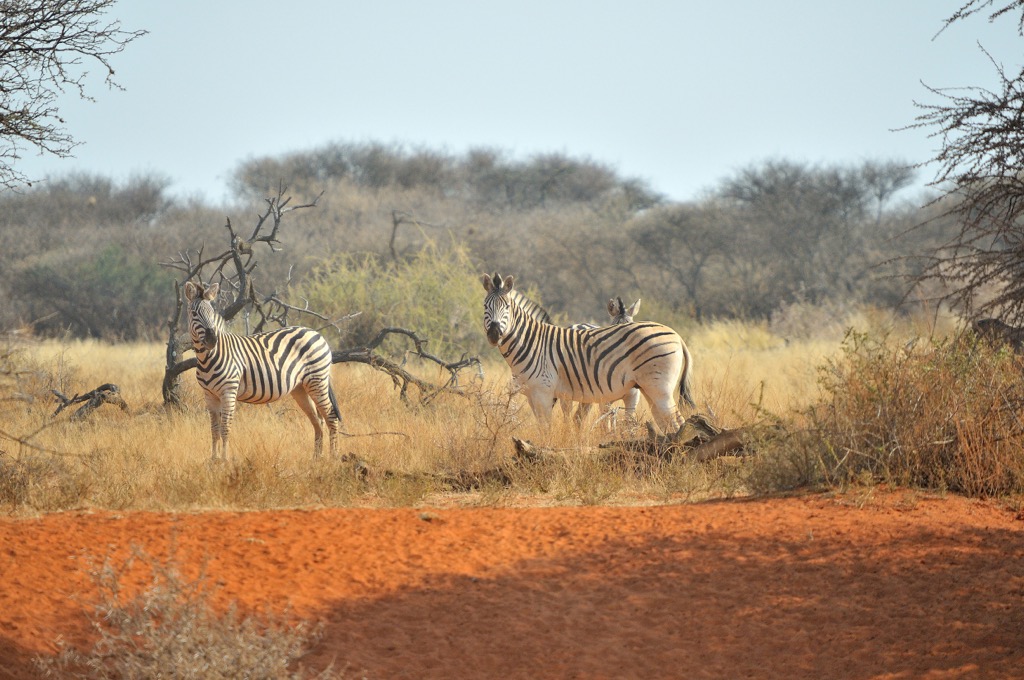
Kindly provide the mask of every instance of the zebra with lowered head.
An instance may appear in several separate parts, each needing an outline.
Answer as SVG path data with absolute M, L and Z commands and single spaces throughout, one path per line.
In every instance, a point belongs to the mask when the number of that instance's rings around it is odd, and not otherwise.
M 668 433 L 676 433 L 685 422 L 677 404 L 677 394 L 692 406 L 692 358 L 680 336 L 669 327 L 654 322 L 636 322 L 590 329 L 577 329 L 555 326 L 535 320 L 522 309 L 513 295 L 514 277 L 502 278 L 498 273 L 481 277 L 486 293 L 484 301 L 484 326 L 489 343 L 499 349 L 512 371 L 538 420 L 549 425 L 555 399 L 592 403 L 603 403 L 622 399 L 634 386 L 646 398 L 659 428 Z
M 226 330 L 224 318 L 211 305 L 219 291 L 219 284 L 203 285 L 186 282 L 184 290 L 188 305 L 189 331 L 198 362 L 196 373 L 211 418 L 212 440 L 212 459 L 217 460 L 219 451 L 226 461 L 229 454 L 228 442 L 231 423 L 237 402 L 260 404 L 272 402 L 290 394 L 311 422 L 315 432 L 314 455 L 321 454 L 324 420 L 329 431 L 330 451 L 334 453 L 341 426 L 341 417 L 330 381 L 332 354 L 327 342 L 317 331 L 302 327 L 286 327 L 250 336 L 238 335 Z

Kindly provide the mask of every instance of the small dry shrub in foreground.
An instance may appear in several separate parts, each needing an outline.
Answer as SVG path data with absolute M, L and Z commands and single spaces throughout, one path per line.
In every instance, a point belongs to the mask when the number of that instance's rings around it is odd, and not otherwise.
M 90 574 L 99 592 L 92 623 L 100 638 L 91 649 L 82 651 L 64 645 L 56 657 L 37 657 L 36 666 L 46 678 L 201 678 L 205 680 L 244 678 L 290 679 L 341 677 L 329 668 L 317 675 L 306 671 L 299 663 L 307 648 L 319 639 L 320 629 L 304 622 L 291 625 L 271 617 L 242 616 L 233 604 L 222 616 L 215 613 L 210 602 L 212 591 L 208 580 L 202 573 L 194 582 L 184 579 L 173 562 L 163 564 L 137 551 L 124 565 L 114 566 L 107 560 Z M 135 563 L 140 561 L 152 570 L 153 580 L 149 588 L 132 598 L 124 596 L 122 582 Z
M 809 436 L 792 441 L 803 461 L 820 461 L 822 473 L 829 482 L 842 484 L 867 477 L 888 483 L 953 491 L 975 496 L 1024 493 L 1024 422 L 1020 416 L 1024 405 L 1024 375 L 1019 357 L 966 340 L 899 344 L 874 340 L 863 334 L 850 333 L 844 343 L 842 355 L 823 366 L 821 374 L 822 399 L 806 412 Z

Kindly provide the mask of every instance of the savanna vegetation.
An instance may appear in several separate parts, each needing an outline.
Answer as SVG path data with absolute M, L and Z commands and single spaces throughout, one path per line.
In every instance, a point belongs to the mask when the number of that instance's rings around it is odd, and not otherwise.
M 6 330 L 2 504 L 14 509 L 51 510 L 84 505 L 117 508 L 279 507 L 311 504 L 572 503 L 668 501 L 872 479 L 985 493 L 1013 493 L 1023 484 L 1012 455 L 983 481 L 939 467 L 964 458 L 963 447 L 983 451 L 955 414 L 922 433 L 883 420 L 872 427 L 897 439 L 864 438 L 864 427 L 841 420 L 855 413 L 846 406 L 909 388 L 888 371 L 937 374 L 932 352 L 953 352 L 963 366 L 993 365 L 1013 384 L 1010 357 L 941 339 L 957 330 L 956 320 L 919 301 L 928 291 L 907 292 L 912 260 L 899 257 L 932 247 L 950 232 L 942 200 L 921 209 L 922 196 L 899 198 L 913 175 L 897 162 L 869 162 L 847 167 L 817 167 L 781 160 L 750 166 L 693 203 L 675 204 L 594 161 L 553 155 L 517 160 L 489 150 L 458 156 L 377 144 L 338 145 L 279 158 L 247 161 L 235 172 L 236 204 L 216 207 L 172 198 L 159 178 L 140 177 L 121 184 L 96 176 L 71 176 L 1 198 L 0 221 L 12 247 L 0 253 L 0 287 L 9 303 L 0 313 Z M 512 272 L 559 322 L 602 319 L 608 297 L 643 298 L 642 315 L 681 331 L 696 357 L 699 410 L 722 428 L 748 427 L 757 456 L 699 464 L 641 458 L 613 463 L 592 454 L 610 437 L 602 422 L 540 434 L 521 398 L 509 392 L 507 369 L 485 340 L 480 324 L 480 271 Z M 482 359 L 457 375 L 456 391 L 400 393 L 389 375 L 361 365 L 338 364 L 334 379 L 346 425 L 345 457 L 311 460 L 306 423 L 290 402 L 242 408 L 235 430 L 240 460 L 225 470 L 208 468 L 209 420 L 190 374 L 184 373 L 184 397 L 168 411 L 160 393 L 168 347 L 183 349 L 178 286 L 188 276 L 235 281 L 235 331 L 250 332 L 273 320 L 260 306 L 272 300 L 296 322 L 320 328 L 335 349 L 364 346 L 384 327 L 405 327 L 425 340 L 434 356 Z M 104 383 L 117 383 L 128 410 L 109 407 L 79 420 L 68 410 L 55 415 L 55 394 L 79 395 Z M 426 384 L 444 385 L 449 379 L 398 336 L 377 350 Z M 554 464 L 522 467 L 512 459 L 513 438 L 540 440 L 564 455 Z M 924 460 L 897 466 L 889 449 L 919 457 L 918 434 L 951 448 Z M 973 376 L 940 362 L 956 395 Z M 294 208 L 277 213 L 271 240 L 256 229 L 277 206 Z M 996 438 L 1016 442 L 1011 421 L 999 421 Z M 896 347 L 919 337 L 910 363 Z M 907 231 L 927 216 L 931 226 Z
M 823 167 L 782 158 L 757 162 L 717 182 L 700 199 L 678 204 L 596 160 L 556 152 L 522 158 L 484 147 L 459 154 L 380 143 L 332 143 L 307 151 L 243 161 L 233 173 L 231 202 L 222 206 L 173 197 L 159 175 L 119 181 L 96 175 L 69 175 L 0 195 L 0 508 L 17 514 L 80 508 L 175 510 L 355 505 L 379 506 L 652 503 L 883 483 L 990 497 L 1024 494 L 1021 410 L 1024 380 L 1018 355 L 962 332 L 967 319 L 985 312 L 1020 321 L 1020 83 L 999 68 L 1003 91 L 932 89 L 945 103 L 924 106 L 919 122 L 944 138 L 935 195 L 907 195 L 916 170 L 892 158 Z M 635 435 L 626 428 L 610 433 L 601 419 L 540 432 L 480 328 L 480 271 L 511 273 L 562 323 L 602 320 L 607 298 L 644 299 L 641 317 L 666 323 L 682 333 L 695 357 L 698 411 L 722 428 L 743 428 L 744 454 L 698 462 L 681 455 L 594 455 L 611 439 Z M 401 327 L 417 334 L 437 357 L 478 357 L 452 379 L 397 336 L 376 349 L 422 383 L 411 395 L 390 375 L 363 364 L 337 364 L 333 375 L 347 434 L 339 456 L 312 458 L 308 425 L 290 401 L 239 410 L 234 463 L 208 464 L 209 420 L 194 381 L 184 380 L 171 408 L 161 387 L 181 353 L 180 283 L 190 277 L 229 282 L 234 328 L 241 333 L 284 319 L 321 328 L 335 349 L 366 346 L 385 327 Z M 163 579 L 136 603 L 101 602 L 105 647 L 88 656 L 70 649 L 44 671 L 103 678 L 113 659 L 132 675 L 163 667 L 186 646 L 216 649 L 229 674 L 244 660 L 258 674 L 285 675 L 315 631 L 244 618 L 210 619 L 200 584 L 184 583 L 174 569 L 153 565 Z M 84 74 L 48 58 L 46 31 L 83 36 L 77 51 L 111 70 L 108 60 L 142 34 L 90 19 L 112 2 L 75 3 L 51 25 L 27 3 L 5 17 L 31 41 L 14 83 L 37 97 L 31 105 L 3 99 L 6 146 L 0 145 L 0 186 L 22 184 L 15 161 L 26 146 L 66 156 L 74 146 L 53 106 L 55 90 L 31 90 L 29 79 L 84 93 Z M 115 383 L 123 407 L 79 412 L 58 404 L 104 383 Z M 542 440 L 554 456 L 528 463 L 513 455 L 513 438 Z M 970 0 L 948 22 L 964 20 L 988 7 L 994 20 L 1020 7 Z M 270 239 L 257 238 L 264 213 L 296 205 Z M 118 573 L 97 569 L 97 587 L 116 594 Z M 139 656 L 127 655 L 139 627 L 154 633 Z M 147 627 L 151 610 L 167 613 L 160 626 Z

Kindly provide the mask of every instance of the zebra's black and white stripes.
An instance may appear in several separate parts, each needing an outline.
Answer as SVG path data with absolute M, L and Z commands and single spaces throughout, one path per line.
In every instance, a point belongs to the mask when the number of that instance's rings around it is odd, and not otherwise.
M 692 358 L 680 336 L 668 326 L 651 322 L 639 322 L 582 330 L 555 326 L 537 321 L 522 309 L 512 294 L 514 278 L 495 275 L 481 278 L 487 294 L 484 300 L 484 325 L 489 342 L 500 350 L 527 398 L 536 417 L 544 424 L 549 423 L 555 398 L 588 403 L 603 403 L 623 398 L 635 386 L 648 402 L 657 423 L 665 432 L 676 433 L 685 421 L 678 409 L 677 394 L 693 407 L 691 382 Z
M 619 296 L 608 301 L 607 309 L 610 319 L 609 325 L 619 325 L 633 322 L 641 304 L 640 298 L 627 308 Z M 632 388 L 623 399 L 624 410 L 627 421 L 635 423 L 636 419 L 635 412 L 640 399 L 640 391 L 636 388 Z M 610 429 L 614 429 L 616 422 L 616 409 L 611 408 L 610 404 L 602 404 L 603 413 L 599 420 L 604 419 Z M 582 423 L 591 409 L 591 404 L 585 402 L 578 407 L 574 416 L 578 424 Z M 569 327 L 581 330 L 595 329 L 601 327 L 596 324 L 588 323 L 577 323 Z M 563 400 L 563 412 L 568 417 L 571 404 Z
M 229 431 L 237 402 L 261 404 L 271 402 L 290 394 L 312 423 L 315 432 L 314 453 L 318 456 L 322 449 L 323 421 L 328 425 L 331 453 L 335 451 L 337 436 L 341 427 L 341 418 L 330 381 L 332 357 L 329 345 L 318 332 L 302 327 L 288 327 L 250 336 L 237 335 L 226 331 L 224 319 L 210 304 L 218 295 L 219 283 L 205 287 L 186 281 L 185 294 L 188 303 L 189 331 L 198 362 L 196 374 L 204 395 L 211 420 L 213 459 L 218 458 L 218 451 L 227 460 Z

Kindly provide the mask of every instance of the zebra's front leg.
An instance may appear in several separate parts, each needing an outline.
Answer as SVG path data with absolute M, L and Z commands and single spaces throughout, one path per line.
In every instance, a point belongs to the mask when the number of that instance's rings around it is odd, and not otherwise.
M 535 416 L 543 428 L 547 430 L 551 429 L 552 419 L 552 414 L 555 400 L 553 392 L 534 390 L 527 394 L 528 402 Z M 571 408 L 571 402 L 569 404 Z
M 222 456 L 224 461 L 228 462 L 230 457 L 229 448 L 229 433 L 236 405 L 236 393 L 232 391 L 221 396 L 220 405 L 220 423 L 221 445 Z
M 216 462 L 223 441 L 222 434 L 221 400 L 217 395 L 204 391 L 204 395 L 211 424 L 211 462 Z

